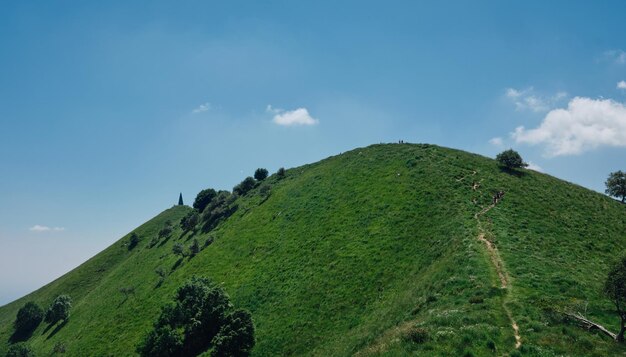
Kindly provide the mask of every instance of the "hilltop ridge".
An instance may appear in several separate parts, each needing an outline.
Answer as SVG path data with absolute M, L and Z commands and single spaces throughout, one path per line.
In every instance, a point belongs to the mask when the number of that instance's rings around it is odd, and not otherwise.
M 626 352 L 624 348 L 598 333 L 591 333 L 544 312 L 545 304 L 584 304 L 588 315 L 608 326 L 618 326 L 611 303 L 601 295 L 601 286 L 609 265 L 625 247 L 626 212 L 624 206 L 600 194 L 532 170 L 520 169 L 515 175 L 501 170 L 494 160 L 466 152 L 425 144 L 379 144 L 357 149 L 310 164 L 286 170 L 284 178 L 274 174 L 247 193 L 234 198 L 232 215 L 207 231 L 184 234 L 178 222 L 193 209 L 182 205 L 167 209 L 71 272 L 30 294 L 0 308 L 0 356 L 8 346 L 17 310 L 28 300 L 46 306 L 59 294 L 69 294 L 75 302 L 69 322 L 58 329 L 47 329 L 43 323 L 26 342 L 40 355 L 49 354 L 56 343 L 64 344 L 67 355 L 129 355 L 180 284 L 193 275 L 206 276 L 223 287 L 235 305 L 250 310 L 257 329 L 257 343 L 252 355 L 465 355 L 498 356 L 512 353 L 526 355 L 608 355 Z M 187 246 L 196 238 L 204 248 L 196 256 L 180 259 L 171 252 L 176 242 Z M 174 225 L 170 237 L 153 241 L 168 220 Z M 140 238 L 136 248 L 127 249 L 132 232 Z M 118 290 L 132 286 L 134 293 L 126 297 Z M 155 271 L 160 268 L 168 273 L 161 283 Z M 505 195 L 495 204 L 492 196 L 501 190 Z

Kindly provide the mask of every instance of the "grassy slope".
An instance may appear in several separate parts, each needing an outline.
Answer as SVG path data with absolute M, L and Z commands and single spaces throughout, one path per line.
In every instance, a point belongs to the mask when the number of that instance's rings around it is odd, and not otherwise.
M 502 305 L 506 302 L 520 326 L 523 343 L 522 354 L 606 355 L 625 351 L 605 338 L 547 318 L 536 305 L 542 296 L 588 301 L 588 315 L 614 328 L 616 321 L 599 291 L 608 264 L 624 246 L 625 207 L 603 196 L 531 170 L 520 177 L 501 172 L 491 159 L 430 145 L 378 145 L 356 150 L 288 171 L 285 179 L 268 178 L 273 190 L 266 202 L 254 191 L 239 200 L 240 209 L 214 231 L 196 236 L 202 243 L 210 234 L 216 241 L 195 257 L 178 264 L 170 249 L 175 242 L 190 242 L 176 230 L 171 239 L 150 249 L 148 243 L 167 219 L 177 222 L 190 208 L 172 207 L 136 230 L 143 241 L 129 253 L 124 238 L 78 268 L 32 294 L 0 308 L 0 356 L 4 353 L 17 309 L 30 299 L 45 306 L 59 293 L 69 293 L 75 301 L 70 321 L 61 328 L 40 326 L 29 342 L 40 354 L 47 355 L 58 340 L 66 345 L 68 355 L 129 355 L 178 285 L 192 274 L 206 275 L 223 285 L 236 305 L 251 310 L 257 327 L 256 355 L 360 355 L 451 354 L 500 355 L 513 350 L 513 333 Z M 483 217 L 489 238 L 497 244 L 513 284 L 508 294 L 497 288 L 497 277 L 482 243 L 477 241 L 478 230 L 473 215 L 490 202 L 491 192 L 501 189 L 507 191 L 504 201 Z M 399 337 L 414 324 L 426 328 L 430 340 L 418 346 L 403 342 Z M 161 266 L 171 272 L 160 287 L 154 270 Z M 126 301 L 117 289 L 134 285 L 136 293 Z M 473 182 L 482 183 L 478 191 L 470 189 Z

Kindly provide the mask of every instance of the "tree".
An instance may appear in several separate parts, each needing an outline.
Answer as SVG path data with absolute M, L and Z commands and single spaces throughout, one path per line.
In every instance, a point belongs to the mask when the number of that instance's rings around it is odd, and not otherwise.
M 256 183 L 255 179 L 251 177 L 246 177 L 242 182 L 233 188 L 233 192 L 240 196 L 244 195 L 248 192 L 255 187 Z
M 31 348 L 26 344 L 22 342 L 11 345 L 8 349 L 7 352 L 6 357 L 34 357 L 35 355 Z
M 135 246 L 136 247 L 140 240 L 138 236 L 134 231 L 130 236 L 128 246 L 128 250 L 132 250 Z
M 219 357 L 242 357 L 249 356 L 252 349 L 255 343 L 255 338 L 254 336 L 255 330 L 251 315 L 248 311 L 242 310 L 237 310 L 226 317 L 225 321 L 220 330 L 213 340 L 214 347 L 212 352 L 212 356 Z
M 53 302 L 48 309 L 45 316 L 45 323 L 53 324 L 61 320 L 68 321 L 70 314 L 70 310 L 72 306 L 71 298 L 67 295 L 59 295 Z
M 522 158 L 519 153 L 511 149 L 504 151 L 497 155 L 496 159 L 500 165 L 505 167 L 508 169 L 522 168 L 528 166 L 528 164 L 524 162 Z
M 19 309 L 16 319 L 14 323 L 15 331 L 16 335 L 23 336 L 27 336 L 31 334 L 43 320 L 44 314 L 43 310 L 40 306 L 33 302 L 27 302 L 23 307 Z
M 210 188 L 201 191 L 198 193 L 193 204 L 193 207 L 199 212 L 203 212 L 203 211 L 208 204 L 214 199 L 217 194 L 217 193 L 214 189 Z
M 254 178 L 258 181 L 262 181 L 267 178 L 268 174 L 268 170 L 264 168 L 259 168 L 255 171 L 254 176 Z
M 277 177 L 280 179 L 284 178 L 286 173 L 284 168 L 282 166 L 281 169 L 280 167 L 276 173 Z
M 178 205 L 180 206 L 184 205 L 182 195 L 182 191 L 179 195 Z
M 620 318 L 620 330 L 615 339 L 619 342 L 624 342 L 624 334 L 626 330 L 626 256 L 615 264 L 610 269 L 603 289 L 606 296 L 615 304 L 616 312 Z
M 605 193 L 609 195 L 614 197 L 621 198 L 621 202 L 624 203 L 626 200 L 626 172 L 620 171 L 610 173 L 605 183 L 606 187 Z

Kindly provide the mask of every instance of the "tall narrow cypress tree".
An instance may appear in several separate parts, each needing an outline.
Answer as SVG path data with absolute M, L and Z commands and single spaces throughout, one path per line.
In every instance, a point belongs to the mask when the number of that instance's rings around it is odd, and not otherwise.
M 179 196 L 178 205 L 181 206 L 179 205 L 184 205 L 182 195 L 182 191 Z

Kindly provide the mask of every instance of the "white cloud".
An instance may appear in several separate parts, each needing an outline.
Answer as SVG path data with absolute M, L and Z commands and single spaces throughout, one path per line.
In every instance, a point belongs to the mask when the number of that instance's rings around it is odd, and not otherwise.
M 208 111 L 209 110 L 212 108 L 211 104 L 208 102 L 202 104 L 193 110 L 192 113 L 195 114 Z
M 495 137 L 491 139 L 490 138 L 489 143 L 492 145 L 498 147 L 502 147 L 503 145 L 503 139 L 500 137 Z
M 538 165 L 530 161 L 528 163 L 527 169 L 533 170 L 539 172 L 544 172 L 542 168 Z
M 626 81 L 623 80 L 617 83 L 617 88 L 620 89 L 626 89 Z
M 29 228 L 30 231 L 37 232 L 45 232 L 54 231 L 56 232 L 63 231 L 66 229 L 63 227 L 51 227 L 40 225 L 37 224 L 32 227 Z
M 273 118 L 273 122 L 278 125 L 287 126 L 292 126 L 305 125 L 309 126 L 318 124 L 319 120 L 316 119 L 311 116 L 306 108 L 299 108 L 292 111 L 286 111 L 282 109 L 278 108 L 273 108 L 270 104 L 266 108 L 266 112 L 274 114 Z
M 576 155 L 602 146 L 621 147 L 626 147 L 626 107 L 621 103 L 608 99 L 594 99 L 582 97 L 574 97 L 565 109 L 555 109 L 548 112 L 539 127 L 532 129 L 527 129 L 522 126 L 516 128 L 512 135 L 517 143 L 524 143 L 532 145 L 545 145 L 545 155 L 549 157 L 569 155 Z
M 554 96 L 544 97 L 536 94 L 533 87 L 530 87 L 526 89 L 520 90 L 512 88 L 507 88 L 505 91 L 505 96 L 515 104 L 517 110 L 525 110 L 527 109 L 536 112 L 544 112 L 549 110 L 559 103 L 558 102 L 566 98 L 568 93 L 564 92 L 557 92 Z
M 616 50 L 612 50 L 606 51 L 604 53 L 604 57 L 613 62 L 620 65 L 625 64 L 626 64 L 626 52 L 620 49 Z

